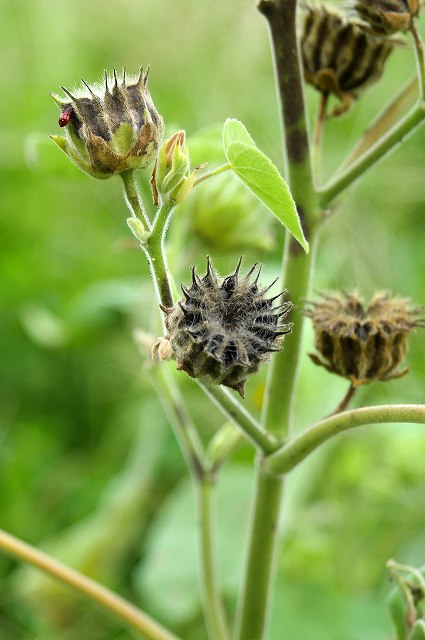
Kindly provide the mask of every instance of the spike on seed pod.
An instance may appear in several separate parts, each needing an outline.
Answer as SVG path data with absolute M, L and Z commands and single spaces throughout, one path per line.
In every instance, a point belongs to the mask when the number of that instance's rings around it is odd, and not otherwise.
M 383 72 L 385 62 L 397 43 L 389 38 L 379 35 L 370 33 L 370 29 L 362 22 L 323 5 L 311 5 L 306 7 L 301 35 L 301 49 L 305 80 L 326 97 L 333 93 L 340 101 L 340 105 L 333 110 L 332 115 L 339 115 L 347 111 L 363 89 L 379 80 Z
M 374 380 L 384 381 L 399 377 L 407 373 L 407 369 L 401 370 L 397 369 L 407 350 L 409 335 L 415 328 L 425 326 L 421 316 L 423 309 L 414 307 L 408 299 L 391 298 L 388 293 L 377 293 L 366 307 L 361 299 L 355 292 L 343 294 L 323 294 L 319 301 L 307 303 L 304 314 L 312 319 L 315 335 L 315 345 L 321 357 L 310 353 L 311 360 L 316 364 L 324 367 L 331 372 L 349 379 L 354 386 L 370 383 Z
M 259 273 L 253 282 L 250 278 L 257 264 L 244 277 L 240 276 L 242 257 L 231 275 L 221 278 L 214 270 L 208 256 L 206 273 L 201 278 L 192 267 L 192 281 L 189 287 L 182 285 L 184 298 L 171 308 L 162 308 L 166 316 L 165 322 L 168 332 L 167 338 L 173 348 L 178 370 L 182 370 L 192 377 L 205 379 L 210 382 L 224 385 L 235 390 L 243 397 L 245 383 L 248 376 L 258 371 L 262 363 L 268 360 L 269 354 L 281 350 L 284 337 L 291 329 L 292 325 L 281 323 L 293 306 L 289 300 L 274 308 L 273 301 L 282 296 L 284 292 L 270 299 L 263 297 L 269 287 L 259 291 L 257 285 Z
M 59 123 L 60 127 L 66 127 L 66 137 L 54 136 L 52 138 L 74 163 L 84 171 L 96 178 L 104 179 L 122 172 L 146 167 L 155 160 L 163 135 L 163 121 L 154 106 L 146 86 L 146 73 L 142 79 L 142 83 L 137 79 L 128 77 L 125 68 L 120 83 L 116 69 L 114 69 L 111 88 L 106 70 L 102 89 L 91 85 L 81 78 L 84 89 L 72 93 L 65 87 L 61 87 L 69 100 L 63 101 L 57 97 L 53 97 L 61 109 Z

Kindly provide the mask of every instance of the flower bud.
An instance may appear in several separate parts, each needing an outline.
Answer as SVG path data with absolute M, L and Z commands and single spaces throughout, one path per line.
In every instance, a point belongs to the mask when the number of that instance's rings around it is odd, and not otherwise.
M 377 293 L 367 308 L 356 293 L 351 294 L 325 294 L 319 302 L 310 302 L 303 313 L 312 319 L 315 335 L 315 345 L 323 359 L 314 354 L 309 354 L 314 363 L 324 367 L 331 372 L 349 379 L 354 386 L 370 383 L 374 380 L 384 381 L 399 377 L 407 373 L 408 369 L 400 370 L 396 369 L 406 353 L 409 334 L 417 327 L 425 325 L 419 316 L 422 310 L 412 306 L 409 300 L 392 298 L 387 293 Z
M 52 140 L 62 149 L 79 168 L 96 178 L 105 179 L 126 170 L 143 168 L 152 163 L 156 156 L 163 133 L 163 122 L 152 102 L 147 86 L 148 71 L 144 72 L 142 68 L 137 79 L 127 82 L 125 71 L 119 83 L 115 69 L 113 85 L 110 89 L 106 72 L 104 86 L 91 88 L 83 79 L 85 90 L 72 93 L 62 86 L 69 99 L 65 101 L 52 93 L 52 96 L 61 109 L 59 125 L 65 128 L 66 137 L 60 136 L 51 136 Z
M 237 391 L 243 397 L 246 377 L 258 371 L 260 365 L 268 359 L 270 353 L 281 350 L 284 335 L 291 331 L 291 324 L 281 324 L 281 319 L 286 317 L 292 306 L 291 302 L 284 302 L 275 308 L 273 304 L 282 294 L 267 299 L 265 295 L 272 285 L 263 289 L 258 287 L 259 271 L 253 281 L 249 279 L 257 265 L 255 264 L 244 278 L 238 278 L 242 257 L 234 273 L 222 279 L 214 271 L 208 257 L 206 275 L 201 278 L 192 269 L 192 282 L 189 288 L 181 285 L 184 298 L 171 308 L 162 308 L 166 316 L 167 337 L 173 348 L 178 370 L 182 370 L 194 378 L 200 378 L 215 384 L 222 384 Z
M 400 31 L 406 31 L 410 28 L 413 18 L 418 15 L 421 3 L 420 0 L 358 0 L 355 4 L 355 8 L 360 17 L 367 22 L 374 33 L 390 35 Z
M 199 170 L 203 167 L 197 166 L 191 173 L 190 164 L 189 151 L 185 139 L 185 132 L 181 130 L 164 142 L 159 151 L 155 175 L 156 186 L 159 194 L 164 197 L 168 195 L 176 204 L 183 202 L 188 196 L 191 191 L 198 176 Z
M 188 148 L 185 142 L 185 133 L 182 129 L 163 143 L 159 151 L 155 176 L 158 192 L 163 195 L 167 194 L 177 186 L 184 176 L 189 174 L 190 170 L 190 164 Z
M 388 38 L 370 34 L 361 22 L 343 16 L 332 9 L 319 5 L 306 7 L 301 37 L 301 48 L 305 80 L 325 96 L 333 93 L 342 103 L 333 111 L 333 115 L 338 115 L 347 111 L 361 90 L 380 79 L 386 61 L 396 43 Z

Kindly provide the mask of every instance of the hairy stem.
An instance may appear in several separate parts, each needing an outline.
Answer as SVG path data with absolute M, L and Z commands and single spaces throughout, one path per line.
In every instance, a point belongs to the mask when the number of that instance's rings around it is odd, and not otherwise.
M 145 613 L 130 603 L 93 580 L 68 567 L 44 553 L 4 531 L 0 529 L 0 549 L 19 560 L 26 562 L 36 567 L 87 596 L 115 615 L 129 627 L 139 633 L 145 638 L 152 640 L 178 640 L 177 636 L 163 627 Z
M 320 190 L 320 201 L 322 208 L 327 208 L 335 199 L 339 195 L 356 181 L 361 176 L 388 153 L 394 149 L 421 124 L 422 124 L 425 118 L 425 104 L 419 101 L 416 106 L 401 120 L 389 131 L 381 138 L 367 151 L 340 174 L 321 189 Z
M 276 354 L 269 368 L 266 387 L 262 421 L 266 431 L 280 439 L 289 433 L 292 416 L 292 409 L 301 345 L 303 319 L 299 312 L 299 305 L 307 294 L 314 258 L 315 232 L 318 217 L 317 200 L 313 183 L 300 62 L 296 32 L 296 0 L 259 0 L 258 7 L 268 21 L 271 35 L 275 61 L 275 67 L 282 109 L 288 180 L 306 236 L 311 244 L 311 254 L 305 255 L 292 239 L 287 235 L 282 264 L 282 280 L 296 306 L 293 318 L 295 324 L 293 335 L 288 336 L 283 352 Z M 274 577 L 275 559 L 278 540 L 278 527 L 282 490 L 282 479 L 270 477 L 258 458 L 256 468 L 256 491 L 250 519 L 248 538 L 248 550 L 244 567 L 243 586 L 238 606 L 235 639 L 240 640 L 265 639 L 270 605 L 271 586 Z
M 150 223 L 143 205 L 134 176 L 134 170 L 126 170 L 119 174 L 123 182 L 124 188 L 124 195 L 127 205 L 133 216 L 139 219 L 142 223 L 146 232 L 150 232 Z
M 198 545 L 201 577 L 200 583 L 201 587 L 201 596 L 210 640 L 226 640 L 229 636 L 225 615 L 221 599 L 219 595 L 220 590 L 216 576 L 216 572 L 212 521 L 212 506 L 211 502 L 214 486 L 214 475 L 206 473 L 194 486 L 197 506 Z
M 150 235 L 143 247 L 148 259 L 152 272 L 159 299 L 164 307 L 169 307 L 173 306 L 173 300 L 164 247 L 164 241 L 167 228 L 171 214 L 175 205 L 171 199 L 167 199 L 161 205 L 155 217 Z
M 210 178 L 231 169 L 231 164 L 227 163 L 201 176 L 197 179 L 195 181 L 193 186 L 195 186 L 204 181 Z
M 338 434 L 353 428 L 370 424 L 389 423 L 420 423 L 425 424 L 425 405 L 389 405 L 366 407 L 347 411 L 327 417 L 303 432 L 267 458 L 265 465 L 270 473 L 285 474 L 290 471 L 323 443 Z

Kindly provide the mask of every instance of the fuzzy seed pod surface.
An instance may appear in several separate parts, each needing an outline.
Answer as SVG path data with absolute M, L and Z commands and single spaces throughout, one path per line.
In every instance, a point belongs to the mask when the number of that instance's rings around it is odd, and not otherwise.
M 103 86 L 90 87 L 83 79 L 84 90 L 77 90 L 72 93 L 65 87 L 61 87 L 67 96 L 65 100 L 54 94 L 51 95 L 61 110 L 59 125 L 64 128 L 66 136 L 50 136 L 53 140 L 79 168 L 96 178 L 104 179 L 126 170 L 143 168 L 152 163 L 156 156 L 163 136 L 163 121 L 154 106 L 147 87 L 148 72 L 142 68 L 138 77 L 127 80 L 125 70 L 120 81 L 114 68 L 112 87 L 106 71 Z
M 333 93 L 342 103 L 332 112 L 336 116 L 348 110 L 352 103 L 358 96 L 359 92 L 371 84 L 379 80 L 383 72 L 385 62 L 395 46 L 395 41 L 385 37 L 371 34 L 360 21 L 346 16 L 322 5 L 306 6 L 301 35 L 301 49 L 305 80 L 325 96 Z
M 208 257 L 206 274 L 200 278 L 193 269 L 191 287 L 181 286 L 184 298 L 171 308 L 162 308 L 166 316 L 167 337 L 173 348 L 178 370 L 183 370 L 192 377 L 204 379 L 211 383 L 222 384 L 235 390 L 243 397 L 245 383 L 248 376 L 258 371 L 261 364 L 268 360 L 270 353 L 281 350 L 284 335 L 290 332 L 292 325 L 281 323 L 292 307 L 292 303 L 286 300 L 277 306 L 273 305 L 283 294 L 269 298 L 265 295 L 271 286 L 261 289 L 258 285 L 260 269 L 255 278 L 251 279 L 256 263 L 242 279 L 239 275 L 242 258 L 233 274 L 220 278 L 212 267 Z
M 423 310 L 415 307 L 406 299 L 392 298 L 386 293 L 377 293 L 367 307 L 356 293 L 349 294 L 324 294 L 319 302 L 308 302 L 304 314 L 312 319 L 315 335 L 315 345 L 323 359 L 314 354 L 309 354 L 314 363 L 324 367 L 331 372 L 349 379 L 355 387 L 376 380 L 383 381 L 399 377 L 407 373 L 407 369 L 396 370 L 407 350 L 408 337 L 416 327 L 425 326 L 420 316 Z

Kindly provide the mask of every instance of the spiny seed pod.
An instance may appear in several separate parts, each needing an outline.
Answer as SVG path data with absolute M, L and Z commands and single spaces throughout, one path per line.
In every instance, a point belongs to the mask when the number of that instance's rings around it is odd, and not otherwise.
M 360 22 L 341 15 L 334 10 L 321 5 L 306 6 L 301 38 L 301 48 L 305 80 L 325 96 L 333 93 L 342 103 L 333 111 L 333 115 L 339 115 L 348 110 L 360 91 L 369 85 L 379 80 L 383 72 L 385 62 L 395 46 L 395 42 L 390 39 L 370 34 Z
M 399 32 L 407 31 L 411 27 L 413 18 L 418 15 L 421 3 L 420 0 L 357 0 L 355 3 L 355 8 L 360 17 L 367 22 L 374 33 L 390 35 Z
M 257 372 L 261 364 L 267 360 L 270 353 L 281 350 L 284 335 L 291 331 L 292 325 L 281 323 L 292 307 L 292 302 L 286 301 L 277 306 L 272 306 L 285 292 L 271 298 L 266 298 L 266 294 L 273 284 L 265 288 L 259 288 L 258 283 L 261 267 L 252 282 L 250 278 L 257 266 L 256 262 L 243 279 L 238 278 L 242 257 L 234 273 L 222 279 L 214 271 L 208 257 L 206 274 L 201 279 L 192 268 L 192 282 L 189 288 L 181 284 L 184 298 L 171 308 L 162 308 L 166 316 L 167 337 L 173 348 L 178 369 L 195 378 L 203 378 L 215 384 L 222 384 L 235 390 L 244 398 L 244 386 L 248 375 Z
M 367 308 L 356 293 L 349 294 L 324 294 L 319 302 L 309 302 L 303 313 L 312 319 L 315 335 L 315 345 L 323 360 L 316 355 L 309 354 L 314 363 L 324 367 L 331 372 L 349 379 L 355 387 L 376 380 L 383 381 L 399 377 L 407 373 L 408 369 L 396 370 L 406 353 L 409 334 L 417 327 L 425 325 L 420 317 L 423 310 L 412 306 L 410 300 L 393 298 L 386 293 L 376 293 Z
M 163 121 L 154 106 L 147 88 L 149 67 L 146 72 L 142 68 L 137 79 L 127 81 L 125 69 L 120 83 L 114 68 L 113 84 L 110 89 L 106 71 L 104 86 L 91 87 L 82 79 L 85 89 L 71 93 L 67 88 L 61 87 L 69 99 L 63 99 L 53 93 L 52 96 L 61 109 L 58 125 L 65 128 L 66 136 L 50 136 L 79 168 L 96 178 L 105 179 L 128 169 L 143 168 L 152 163 L 156 156 L 163 134 Z

